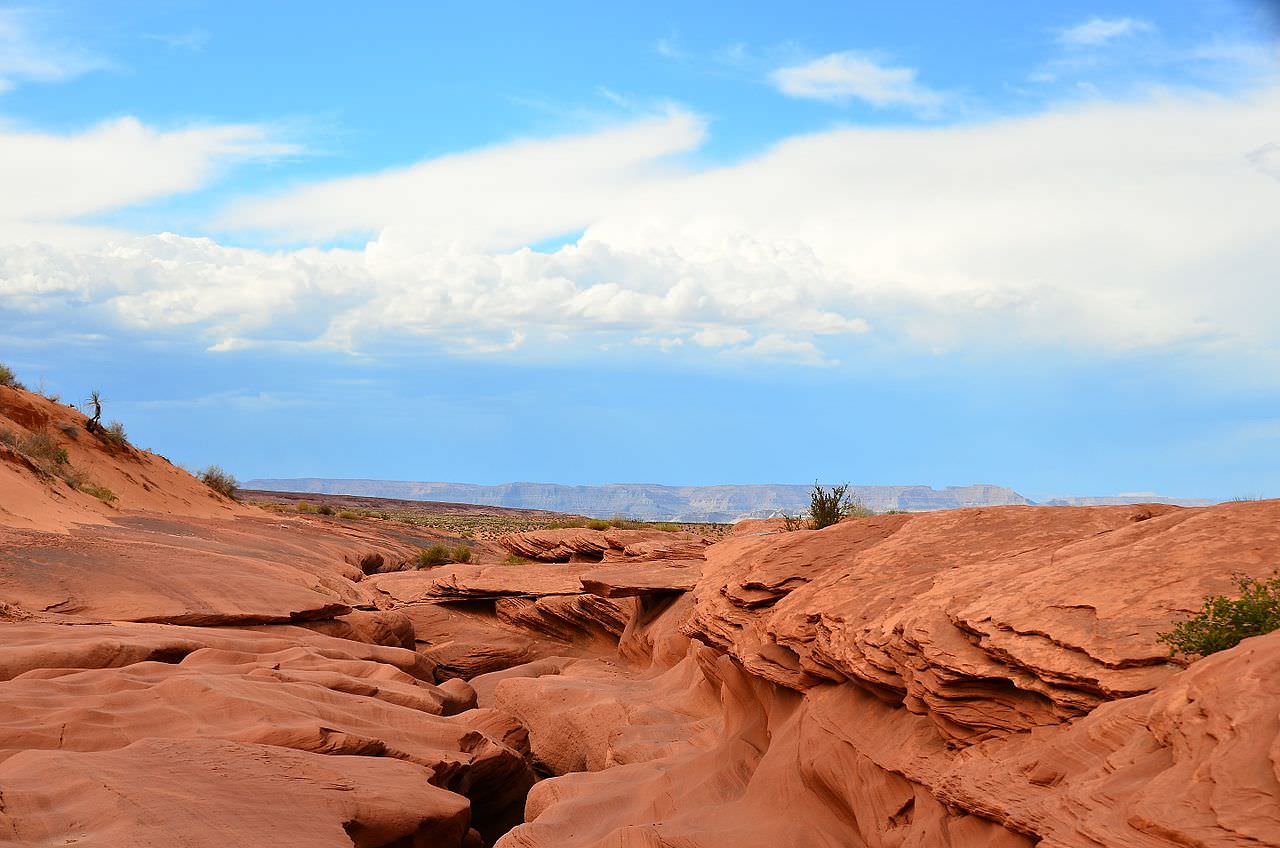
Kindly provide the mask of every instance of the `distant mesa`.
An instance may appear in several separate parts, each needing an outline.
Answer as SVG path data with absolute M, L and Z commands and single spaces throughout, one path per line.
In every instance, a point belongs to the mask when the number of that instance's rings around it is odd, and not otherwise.
M 1118 495 L 1108 496 L 1053 497 L 1040 502 L 1045 505 L 1060 506 L 1099 506 L 1122 505 L 1140 503 L 1154 503 L 1190 507 L 1208 506 L 1218 502 L 1210 499 L 1186 498 L 1178 498 L 1159 495 L 1155 493 L 1123 493 Z
M 519 482 L 488 486 L 462 483 L 310 478 L 249 480 L 244 487 L 265 490 L 463 503 L 558 512 L 600 517 L 621 516 L 639 521 L 727 522 L 805 512 L 809 505 L 810 485 L 770 484 L 702 486 L 669 486 L 643 483 L 578 486 L 544 483 Z M 1010 488 L 983 484 L 936 489 L 926 486 L 853 486 L 852 493 L 868 507 L 880 513 L 889 510 L 924 511 L 996 505 L 1028 505 L 1035 503 Z M 1203 506 L 1210 502 L 1168 498 L 1152 495 L 1117 496 L 1092 498 L 1056 498 L 1048 503 L 1059 505 L 1094 505 L 1148 502 Z

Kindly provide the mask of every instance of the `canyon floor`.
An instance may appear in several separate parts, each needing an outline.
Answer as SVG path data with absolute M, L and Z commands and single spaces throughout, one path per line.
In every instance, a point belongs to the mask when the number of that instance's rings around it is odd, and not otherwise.
M 528 529 L 479 538 L 410 522 L 270 509 L 225 498 L 159 456 L 88 431 L 81 413 L 37 395 L 0 386 L 0 845 L 225 846 L 756 848 L 779 846 L 1280 846 L 1280 631 L 1197 661 L 1173 657 L 1156 636 L 1232 587 L 1233 574 L 1267 578 L 1280 568 L 1280 500 L 1210 506 L 991 507 L 849 519 L 823 530 L 785 532 L 781 520 L 747 521 L 717 534 L 651 529 Z M 471 548 L 471 561 L 419 567 L 419 552 L 434 545 Z

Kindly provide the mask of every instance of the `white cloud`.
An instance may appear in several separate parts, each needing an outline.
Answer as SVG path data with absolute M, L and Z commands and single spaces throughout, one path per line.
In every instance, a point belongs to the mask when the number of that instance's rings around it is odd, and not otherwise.
M 409 190 L 386 174 L 325 183 L 261 201 L 246 200 L 227 218 L 291 237 L 368 228 L 377 236 L 363 249 L 248 250 L 175 235 L 106 238 L 74 246 L 40 244 L 0 247 L 0 309 L 62 316 L 68 331 L 100 332 L 112 326 L 137 334 L 196 339 L 222 349 L 259 345 L 305 346 L 373 353 L 396 342 L 494 356 L 579 355 L 586 344 L 638 351 L 632 340 L 654 338 L 675 357 L 761 357 L 816 365 L 859 361 L 848 348 L 874 346 L 895 357 L 970 348 L 1021 357 L 1048 348 L 1092 356 L 1177 349 L 1184 356 L 1233 357 L 1243 368 L 1280 374 L 1280 341 L 1273 329 L 1280 302 L 1272 271 L 1280 265 L 1280 202 L 1272 153 L 1280 140 L 1280 89 L 1233 97 L 1162 93 L 1142 102 L 1076 104 L 1033 116 L 950 127 L 834 130 L 791 139 L 755 157 L 721 168 L 663 167 L 662 157 L 697 144 L 702 124 L 680 112 L 588 135 L 506 145 L 400 168 Z M 87 207 L 76 186 L 52 178 L 46 208 L 76 214 Z M 520 244 L 581 228 L 582 237 L 550 253 Z
M 36 82 L 47 83 L 64 81 L 91 71 L 107 67 L 107 62 L 94 54 L 76 47 L 51 42 L 40 37 L 36 31 L 34 13 L 27 9 L 0 9 L 0 93 L 10 90 L 21 82 Z
M 771 73 L 771 80 L 780 92 L 792 97 L 840 102 L 855 98 L 879 107 L 901 106 L 923 113 L 934 113 L 943 103 L 943 95 L 916 82 L 916 69 L 904 67 L 891 67 L 880 64 L 868 56 L 853 52 L 840 52 L 821 57 L 805 64 L 780 68 Z
M 783 334 L 773 333 L 762 337 L 751 345 L 740 350 L 740 355 L 755 356 L 770 359 L 788 360 L 801 364 L 815 366 L 833 366 L 839 364 L 839 360 L 828 359 L 815 344 L 809 341 L 789 338 Z
M 1103 45 L 1116 39 L 1154 30 L 1153 24 L 1143 20 L 1126 17 L 1113 19 L 1093 17 L 1088 20 L 1059 32 L 1059 42 L 1067 46 L 1080 47 L 1093 47 Z
M 377 174 L 326 181 L 273 198 L 252 200 L 231 209 L 221 222 L 226 226 L 270 231 L 291 239 L 322 240 L 355 234 L 368 234 L 413 244 L 464 244 L 494 248 L 521 246 L 583 227 L 603 214 L 620 196 L 663 176 L 662 158 L 695 148 L 705 136 L 704 122 L 696 116 L 673 107 L 663 115 L 590 134 L 546 140 L 525 140 L 431 160 Z
M 233 160 L 289 153 L 294 148 L 271 140 L 268 129 L 255 125 L 224 125 L 165 131 L 147 127 L 134 118 L 124 117 L 76 134 L 56 134 L 0 129 L 0 222 L 40 222 L 63 221 L 198 188 L 211 177 L 219 164 Z
M 694 334 L 693 339 L 696 343 L 704 347 L 714 348 L 738 345 L 750 340 L 753 335 L 748 331 L 739 327 L 707 327 Z

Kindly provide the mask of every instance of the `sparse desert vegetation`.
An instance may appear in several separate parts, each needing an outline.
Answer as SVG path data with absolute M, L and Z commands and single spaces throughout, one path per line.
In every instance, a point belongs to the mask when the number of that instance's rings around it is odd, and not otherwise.
M 864 517 L 875 515 L 874 511 L 868 508 L 860 501 L 849 493 L 850 487 L 847 483 L 833 486 L 829 488 L 815 482 L 811 491 L 811 505 L 808 513 L 800 516 L 783 515 L 785 530 L 790 531 L 805 529 L 817 530 L 831 526 L 848 517 Z
M 304 499 L 298 499 L 300 494 L 240 490 L 240 499 L 274 511 L 295 511 L 310 515 L 319 512 L 315 502 L 328 503 L 338 517 L 397 522 L 435 531 L 464 539 L 493 540 L 508 533 L 548 529 L 588 528 L 606 530 L 611 528 L 660 530 L 666 532 L 687 531 L 711 538 L 719 538 L 726 534 L 731 525 L 670 522 L 645 522 L 619 518 L 611 520 L 525 510 L 455 504 L 443 505 L 431 503 L 308 493 Z
M 1246 638 L 1262 635 L 1280 629 L 1280 573 L 1265 580 L 1239 576 L 1234 579 L 1239 597 L 1215 596 L 1208 597 L 1198 614 L 1176 625 L 1173 630 L 1159 635 L 1159 640 L 1170 646 L 1171 652 L 1203 657 L 1234 647 Z
M 450 552 L 442 545 L 433 545 L 420 551 L 417 557 L 418 567 L 431 567 L 445 564 L 450 561 Z
M 127 446 L 129 443 L 126 430 L 124 424 L 118 420 L 112 420 L 107 426 L 100 431 L 103 438 L 112 443 L 121 446 Z
M 0 362 L 0 386 L 5 386 L 10 388 L 21 389 L 25 388 L 22 383 L 18 380 L 16 373 L 8 366 Z
M 210 465 L 200 472 L 199 477 L 209 488 L 226 497 L 235 499 L 238 488 L 238 482 L 234 476 L 217 465 Z
M 80 490 L 108 504 L 114 503 L 119 498 L 108 488 L 93 484 L 81 484 Z

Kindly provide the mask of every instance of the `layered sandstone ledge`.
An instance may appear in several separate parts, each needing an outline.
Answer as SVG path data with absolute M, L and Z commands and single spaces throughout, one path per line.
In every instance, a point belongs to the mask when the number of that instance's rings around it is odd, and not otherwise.
M 1155 636 L 1240 575 L 1269 576 L 1280 564 L 1280 501 L 1208 507 L 998 507 L 851 520 L 822 531 L 781 532 L 777 522 L 745 522 L 715 545 L 688 534 L 580 530 L 536 531 L 477 546 L 475 563 L 399 571 L 422 546 L 457 541 L 386 522 L 275 515 L 224 500 L 155 455 L 64 432 L 83 425 L 78 414 L 31 394 L 0 388 L 0 428 L 51 432 L 75 464 L 119 496 L 107 505 L 0 451 L 0 844 L 386 846 L 959 846 L 1280 846 L 1280 633 L 1188 665 L 1171 661 Z M 538 561 L 506 566 L 508 552 Z

